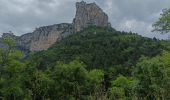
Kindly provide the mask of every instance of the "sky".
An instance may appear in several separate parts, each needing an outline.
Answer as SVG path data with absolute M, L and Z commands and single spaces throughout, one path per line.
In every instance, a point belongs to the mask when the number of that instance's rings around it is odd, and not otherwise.
M 11 31 L 15 33 L 17 35 L 21 35 L 27 33 L 32 32 L 37 28 L 41 26 L 45 26 L 50 25 L 62 23 L 72 23 L 72 21 L 75 15 L 76 10 L 75 3 L 83 0 L 0 0 L 0 34 Z M 162 9 L 169 8 L 170 8 L 170 0 L 84 0 L 85 2 L 90 3 L 94 2 L 100 6 L 103 10 L 103 11 L 107 13 L 109 17 L 109 21 L 111 22 L 113 28 L 120 31 L 127 31 L 127 32 L 131 31 L 147 37 L 156 37 L 161 39 L 165 39 L 170 35 L 160 35 L 159 33 L 151 32 L 152 28 L 152 24 L 158 19 L 162 11 Z

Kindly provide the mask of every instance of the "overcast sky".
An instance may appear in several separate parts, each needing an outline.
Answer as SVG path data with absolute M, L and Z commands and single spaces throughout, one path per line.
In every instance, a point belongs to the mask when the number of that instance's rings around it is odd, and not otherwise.
M 13 32 L 17 35 L 21 35 L 26 33 L 31 32 L 36 28 L 42 26 L 50 25 L 55 24 L 66 22 L 67 23 L 71 23 L 75 15 L 75 3 L 78 1 L 82 1 L 80 0 L 0 0 L 0 33 L 12 31 Z M 157 34 L 159 33 L 153 33 L 151 32 L 152 28 L 152 24 L 157 20 L 163 8 L 170 8 L 170 0 L 83 0 L 89 3 L 94 2 L 95 2 L 108 14 L 110 22 L 111 22 L 113 27 L 118 30 L 123 31 L 129 31 L 136 32 L 144 36 L 153 37 L 163 38 L 168 37 L 168 36 Z

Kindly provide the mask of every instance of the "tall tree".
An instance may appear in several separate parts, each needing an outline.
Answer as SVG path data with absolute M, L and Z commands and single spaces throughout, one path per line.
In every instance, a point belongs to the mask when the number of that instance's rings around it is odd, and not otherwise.
M 166 33 L 168 33 L 170 30 L 170 8 L 168 9 L 163 9 L 162 14 L 161 12 L 161 16 L 158 21 L 157 21 L 153 24 L 154 30 L 152 31 L 157 31 L 163 33 L 161 34 Z
M 6 48 L 0 49 L 0 88 L 0 96 L 2 99 L 9 100 L 15 100 L 19 99 L 24 96 L 24 90 L 22 89 L 22 85 L 21 74 L 23 70 L 24 66 L 24 64 L 20 61 L 22 57 L 22 53 L 15 48 L 15 43 L 13 39 L 8 37 L 3 39 L 3 42 L 6 46 Z

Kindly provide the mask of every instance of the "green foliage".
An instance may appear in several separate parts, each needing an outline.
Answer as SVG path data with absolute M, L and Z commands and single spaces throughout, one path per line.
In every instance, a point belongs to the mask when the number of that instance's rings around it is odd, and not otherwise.
M 18 99 L 23 96 L 24 96 L 24 91 L 22 87 L 22 84 L 21 75 L 24 68 L 24 62 L 23 64 L 20 60 L 22 56 L 22 53 L 14 48 L 15 44 L 11 38 L 6 38 L 3 40 L 3 44 L 4 42 L 6 46 L 7 44 L 7 48 L 4 48 L 0 50 L 0 88 L 0 97 L 3 97 L 3 99 L 8 99 L 6 100 L 13 99 Z
M 66 62 L 67 63 L 73 60 L 78 59 L 83 62 L 87 65 L 87 69 L 101 68 L 106 70 L 110 68 L 110 67 L 114 67 L 117 73 L 125 75 L 130 75 L 131 73 L 132 68 L 131 67 L 135 65 L 138 59 L 143 55 L 152 57 L 160 53 L 162 48 L 163 49 L 167 49 L 161 43 L 161 41 L 154 39 L 146 38 L 135 34 L 116 31 L 112 29 L 102 28 L 96 27 L 86 29 L 86 30 L 76 34 L 74 34 L 60 41 L 55 44 L 49 49 L 46 51 L 39 52 L 34 55 L 33 56 L 31 62 L 35 61 L 36 59 L 36 65 L 41 69 L 46 69 L 46 66 L 51 67 L 55 66 L 55 62 L 60 61 Z M 170 44 L 167 41 L 166 44 Z
M 150 59 L 145 57 L 142 57 L 137 65 L 137 66 L 134 71 L 134 76 L 137 81 L 134 90 L 138 98 L 138 99 L 143 100 L 147 99 L 148 100 L 152 100 L 157 99 L 157 100 L 161 99 L 165 100 L 163 98 L 167 97 L 167 91 L 168 89 L 166 88 L 168 80 L 167 75 L 165 72 L 165 66 L 162 62 L 158 57 Z
M 94 85 L 90 88 L 96 88 L 101 87 L 96 85 L 102 84 L 100 83 L 103 81 L 104 77 L 104 72 L 103 71 L 98 69 L 93 69 L 95 70 L 90 71 L 88 75 L 90 83 Z
M 104 92 L 103 94 L 105 87 L 104 89 L 104 85 L 102 84 L 104 81 L 104 72 L 103 71 L 98 69 L 95 69 L 91 71 L 88 73 L 89 80 L 88 78 L 88 87 L 87 91 L 93 96 L 93 98 L 97 99 L 102 98 L 103 95 L 104 97 Z
M 167 76 L 167 79 L 165 87 L 167 89 L 166 93 L 169 93 L 170 91 L 170 52 L 166 51 L 162 51 L 161 55 L 159 56 L 158 56 L 164 64 L 165 66 L 165 67 L 164 71 Z M 170 98 L 169 94 L 166 94 L 166 99 L 170 99 Z
M 54 81 L 55 88 L 53 88 L 54 91 L 52 92 L 53 96 L 55 96 L 54 98 L 66 99 L 68 100 L 70 98 L 81 99 L 83 94 L 86 91 L 83 91 L 85 87 L 85 86 L 87 83 L 87 75 L 88 73 L 86 69 L 85 69 L 83 64 L 78 62 L 79 61 L 73 61 L 68 64 L 58 63 L 54 70 L 52 74 L 52 78 Z
M 74 34 L 59 42 L 49 49 L 45 51 L 39 52 L 34 54 L 28 59 L 23 59 L 23 55 L 21 51 L 17 50 L 14 41 L 9 38 L 4 40 L 7 46 L 7 48 L 0 49 L 0 99 L 5 100 L 169 100 L 170 84 L 170 63 L 169 42 L 162 40 L 152 39 L 139 36 L 135 34 L 115 31 L 114 29 L 102 28 L 97 27 L 87 28 L 86 30 L 76 34 Z
M 163 9 L 161 16 L 158 21 L 153 24 L 154 30 L 152 31 L 157 31 L 163 33 L 161 34 L 166 33 L 168 33 L 170 30 L 170 9 Z
M 112 87 L 110 90 L 110 97 L 108 97 L 112 100 L 126 100 L 125 94 L 125 90 L 121 87 Z
M 10 37 L 5 37 L 7 38 L 2 38 L 2 41 L 1 42 L 6 45 L 10 48 L 14 47 L 16 44 L 14 39 Z
M 127 78 L 123 76 L 119 76 L 118 78 L 117 76 L 117 79 L 113 81 L 112 82 L 112 86 L 120 87 L 124 88 L 128 87 L 131 83 L 131 81 L 127 79 Z
M 102 92 L 102 86 L 101 84 L 104 78 L 104 76 L 103 71 L 99 70 L 93 70 L 88 72 L 85 68 L 85 65 L 75 60 L 67 64 L 64 64 L 60 62 L 57 64 L 54 70 L 51 75 L 52 79 L 53 81 L 54 79 L 53 87 L 52 85 L 51 93 L 50 97 L 55 98 L 63 99 L 67 99 L 67 100 L 71 98 L 74 99 L 84 99 L 90 97 L 90 96 L 94 98 L 99 98 L 99 93 Z
M 127 99 L 132 97 L 132 93 L 131 95 L 132 91 L 132 88 L 131 90 L 132 86 L 132 82 L 133 84 L 132 80 L 129 79 L 123 76 L 120 76 L 115 79 L 117 80 L 113 80 L 112 83 L 112 87 L 111 87 L 109 92 L 110 94 L 110 98 L 116 100 L 127 100 Z

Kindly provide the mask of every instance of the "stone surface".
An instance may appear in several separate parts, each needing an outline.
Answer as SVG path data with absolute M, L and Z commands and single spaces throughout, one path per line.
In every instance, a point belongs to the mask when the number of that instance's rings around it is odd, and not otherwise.
M 28 33 L 26 34 L 25 34 L 21 36 L 17 39 L 17 44 L 20 49 L 25 50 L 30 50 L 30 48 L 32 36 L 33 33 Z
M 53 25 L 49 26 L 41 27 L 35 30 L 32 34 L 32 36 L 30 44 L 30 51 L 39 51 L 48 49 L 50 46 L 54 44 L 57 40 L 62 38 L 65 37 L 65 34 L 70 34 L 72 30 L 72 26 L 73 25 L 64 23 L 62 24 Z
M 83 30 L 83 29 L 88 27 L 91 26 L 98 26 L 105 27 L 110 26 L 109 21 L 108 23 L 108 18 L 107 14 L 103 12 L 101 8 L 94 3 L 86 4 L 87 3 L 83 1 L 81 2 L 77 2 L 76 5 L 76 15 L 73 21 L 74 28 L 75 32 L 77 32 Z

